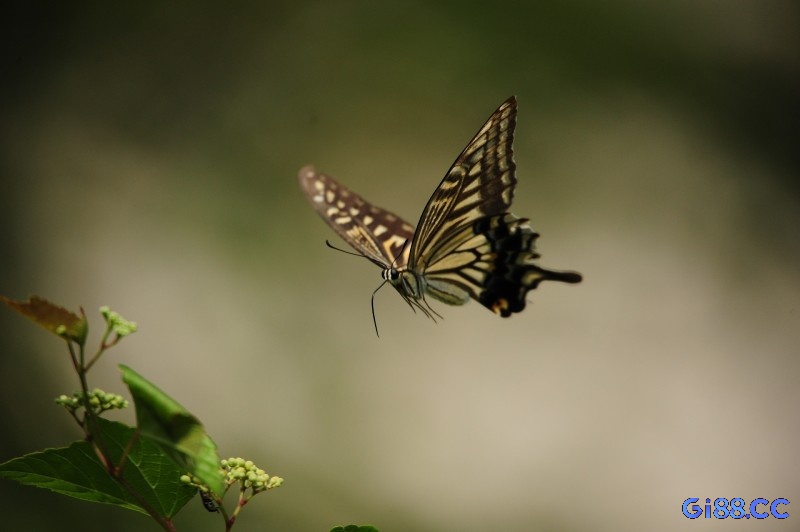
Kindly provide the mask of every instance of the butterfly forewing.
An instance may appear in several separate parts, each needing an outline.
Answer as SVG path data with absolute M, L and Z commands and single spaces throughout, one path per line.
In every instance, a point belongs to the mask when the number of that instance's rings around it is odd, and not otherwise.
M 512 147 L 517 109 L 516 98 L 510 97 L 494 112 L 457 158 L 428 202 L 421 216 L 411 251 L 410 262 L 421 269 L 431 260 L 440 255 L 445 255 L 451 250 L 445 244 L 449 233 L 469 224 L 478 218 L 505 213 L 511 205 L 516 181 Z
M 321 217 L 353 248 L 383 268 L 391 266 L 402 268 L 407 265 L 410 247 L 414 232 L 414 228 L 395 214 L 371 204 L 358 195 L 325 174 L 318 172 L 311 166 L 306 166 L 300 170 L 298 177 L 301 186 L 307 197 Z

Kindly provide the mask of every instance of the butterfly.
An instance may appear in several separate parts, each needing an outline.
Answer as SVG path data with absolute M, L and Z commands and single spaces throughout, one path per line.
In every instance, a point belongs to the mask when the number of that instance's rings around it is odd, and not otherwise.
M 517 110 L 516 98 L 511 96 L 493 113 L 456 159 L 436 189 L 423 210 L 416 228 L 395 214 L 370 203 L 329 176 L 307 165 L 299 171 L 299 183 L 307 198 L 318 213 L 352 248 L 382 269 L 383 284 L 390 283 L 409 305 L 435 321 L 434 315 L 441 317 L 428 303 L 426 295 L 450 305 L 462 305 L 473 299 L 504 318 L 525 309 L 527 293 L 544 280 L 578 283 L 583 279 L 578 272 L 549 270 L 536 265 L 535 241 L 539 235 L 530 228 L 528 221 L 509 212 L 517 182 L 512 148 Z

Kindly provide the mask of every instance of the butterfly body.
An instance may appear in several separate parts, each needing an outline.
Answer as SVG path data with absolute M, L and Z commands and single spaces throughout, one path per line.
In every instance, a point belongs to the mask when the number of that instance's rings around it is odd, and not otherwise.
M 416 228 L 394 214 L 368 202 L 333 179 L 309 166 L 300 169 L 299 182 L 308 199 L 323 219 L 356 250 L 381 268 L 384 281 L 391 283 L 408 304 L 432 318 L 436 313 L 428 304 L 426 295 L 450 305 L 462 305 L 473 298 L 500 316 L 507 317 L 525 308 L 527 292 L 535 288 L 543 279 L 572 283 L 581 282 L 580 273 L 548 270 L 535 265 L 535 242 L 538 236 L 530 227 L 527 219 L 517 217 L 509 212 L 516 183 L 512 144 L 516 117 L 516 101 L 512 96 L 496 110 L 455 161 L 425 207 Z

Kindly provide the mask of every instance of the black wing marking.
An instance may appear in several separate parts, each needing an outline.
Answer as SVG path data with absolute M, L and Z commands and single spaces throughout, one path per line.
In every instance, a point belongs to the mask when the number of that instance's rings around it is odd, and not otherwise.
M 506 317 L 525 308 L 527 292 L 536 288 L 541 281 L 550 280 L 572 283 L 580 282 L 582 278 L 579 273 L 553 271 L 535 265 L 533 261 L 539 257 L 535 250 L 535 242 L 538 236 L 527 224 L 527 220 L 518 218 L 511 214 L 481 218 L 452 236 L 455 243 L 453 251 L 430 264 L 425 273 L 428 294 L 440 300 L 452 304 L 464 304 L 471 297 L 499 315 Z

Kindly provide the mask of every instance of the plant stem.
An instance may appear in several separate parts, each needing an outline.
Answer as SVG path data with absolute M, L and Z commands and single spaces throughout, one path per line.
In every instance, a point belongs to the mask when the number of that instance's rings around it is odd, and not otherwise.
M 112 328 L 110 323 L 107 323 L 106 328 L 102 337 L 99 345 L 98 350 L 85 367 L 83 366 L 87 372 L 89 370 L 104 352 L 105 350 L 114 345 L 120 340 L 118 336 L 109 344 L 106 343 L 106 341 L 111 332 Z

